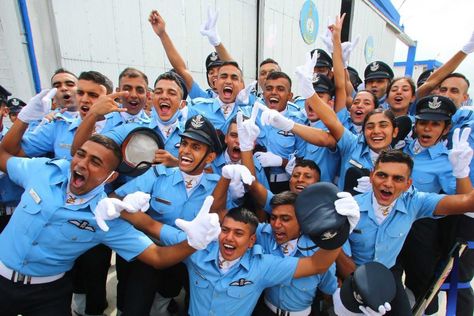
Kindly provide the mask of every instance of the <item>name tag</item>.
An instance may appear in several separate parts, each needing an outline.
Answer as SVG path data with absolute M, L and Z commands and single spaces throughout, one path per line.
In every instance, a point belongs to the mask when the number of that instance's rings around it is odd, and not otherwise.
M 350 158 L 349 163 L 352 165 L 360 169 L 364 168 L 362 167 L 364 166 L 360 163 L 352 159 L 351 160 Z
M 32 197 L 36 204 L 39 204 L 41 202 L 41 198 L 39 196 L 34 190 L 35 189 L 30 189 L 29 192 L 30 196 Z
M 156 199 L 155 197 L 155 201 L 159 202 L 160 203 L 167 204 L 165 205 L 170 205 L 172 204 L 171 201 L 170 201 L 163 199 L 157 197 Z

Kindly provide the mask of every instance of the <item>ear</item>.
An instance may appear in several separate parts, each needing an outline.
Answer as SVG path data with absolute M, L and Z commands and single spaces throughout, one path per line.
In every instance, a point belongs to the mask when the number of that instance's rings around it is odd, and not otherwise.
M 116 87 L 115 90 L 115 92 L 120 92 L 121 91 L 120 87 Z
M 398 132 L 399 130 L 397 126 L 396 128 L 394 128 L 392 135 L 393 139 L 394 138 L 398 135 Z
M 294 100 L 293 99 L 293 94 L 294 93 L 290 92 L 288 97 L 288 101 Z
M 214 152 L 212 152 L 208 154 L 205 160 L 206 162 L 206 164 L 208 164 L 212 162 L 216 157 L 216 153 Z
M 253 247 L 256 241 L 256 234 L 252 234 L 250 237 L 249 242 L 249 247 L 248 247 L 249 249 Z
M 179 108 L 180 110 L 186 107 L 187 105 L 187 101 L 185 100 L 181 100 L 180 103 Z
M 117 171 L 112 171 L 112 174 L 111 174 L 106 182 L 106 183 L 110 183 L 116 180 L 119 175 L 119 172 Z
M 443 130 L 442 135 L 442 136 L 446 136 L 449 132 L 451 128 L 451 124 L 447 124 Z
M 413 181 L 411 177 L 407 180 L 407 184 L 404 191 L 408 190 L 412 184 Z

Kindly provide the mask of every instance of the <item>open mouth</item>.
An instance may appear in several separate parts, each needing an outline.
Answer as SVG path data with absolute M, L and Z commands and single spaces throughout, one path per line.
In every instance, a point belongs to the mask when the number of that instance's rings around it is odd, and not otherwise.
M 373 136 L 375 137 L 371 137 L 372 142 L 377 144 L 382 143 L 385 139 L 385 137 L 381 136 Z
M 80 107 L 81 111 L 85 112 L 86 114 L 88 112 L 90 108 L 88 107 L 90 106 L 86 106 L 84 105 Z
M 395 96 L 397 97 L 394 97 L 394 101 L 397 103 L 399 103 L 403 101 L 403 97 L 399 96 Z
M 159 104 L 159 108 L 162 115 L 168 115 L 171 110 L 171 105 L 169 103 L 163 102 Z
M 233 92 L 233 88 L 229 86 L 225 86 L 223 89 L 224 97 L 229 98 L 231 97 Z
M 193 159 L 189 157 L 184 156 L 183 155 L 180 159 L 181 164 L 185 166 L 188 166 L 192 164 L 193 163 Z
M 223 245 L 223 249 L 221 250 L 223 255 L 227 257 L 232 257 L 236 249 L 236 247 L 232 245 L 225 243 Z
M 274 235 L 276 240 L 281 240 L 286 238 L 286 234 L 282 232 L 276 232 L 275 230 Z
M 79 188 L 83 186 L 85 182 L 85 177 L 81 172 L 74 170 L 72 171 L 71 182 L 72 186 L 76 188 Z
M 382 199 L 386 201 L 390 200 L 393 195 L 393 193 L 387 190 L 382 189 L 380 190 L 379 191 Z
M 301 185 L 297 185 L 296 184 L 295 189 L 299 192 L 303 191 L 306 187 L 307 186 Z
M 67 94 L 65 94 L 64 96 L 63 94 L 63 99 L 67 101 L 67 100 L 71 99 L 71 96 Z
M 270 105 L 273 107 L 277 106 L 279 102 L 279 99 L 275 97 L 270 97 L 269 100 Z

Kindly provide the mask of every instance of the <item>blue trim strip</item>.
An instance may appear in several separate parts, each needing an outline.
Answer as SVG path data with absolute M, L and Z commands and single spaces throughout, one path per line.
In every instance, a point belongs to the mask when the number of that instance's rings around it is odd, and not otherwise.
M 33 40 L 32 36 L 31 27 L 26 2 L 26 0 L 18 0 L 18 3 L 20 10 L 22 21 L 26 37 L 26 41 L 28 52 L 29 59 L 36 93 L 39 93 L 41 90 L 41 85 L 37 62 L 35 53 Z
M 429 68 L 438 68 L 442 66 L 444 64 L 439 61 L 432 59 L 428 59 L 430 60 L 420 60 L 414 61 L 414 65 L 426 65 L 428 69 Z M 394 67 L 402 67 L 406 66 L 407 62 L 405 61 L 397 61 L 399 62 L 394 62 Z
M 400 15 L 393 5 L 390 0 L 370 0 L 371 3 L 383 14 L 391 21 L 396 25 L 402 30 L 403 27 L 399 24 L 400 22 Z
M 414 46 L 409 46 L 408 52 L 407 54 L 407 58 L 405 70 L 405 76 L 410 76 L 410 78 L 413 74 L 414 65 L 415 59 L 416 50 L 417 46 L 415 45 L 417 44 L 416 41 Z

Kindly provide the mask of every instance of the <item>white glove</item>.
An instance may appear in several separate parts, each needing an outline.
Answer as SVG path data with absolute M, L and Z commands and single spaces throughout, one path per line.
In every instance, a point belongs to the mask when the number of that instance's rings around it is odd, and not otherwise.
M 250 119 L 243 121 L 243 116 L 242 112 L 238 112 L 236 120 L 239 140 L 239 146 L 241 151 L 253 151 L 255 144 L 257 138 L 260 133 L 260 129 L 255 123 L 255 119 L 254 117 L 258 111 L 258 107 L 254 106 L 252 110 L 252 115 Z
M 474 30 L 469 41 L 462 47 L 461 52 L 462 50 L 465 54 L 469 54 L 473 52 L 474 52 Z
M 336 211 L 339 214 L 347 217 L 350 225 L 350 234 L 356 226 L 359 220 L 360 216 L 359 206 L 354 198 L 350 193 L 346 192 L 341 192 L 337 193 L 338 198 L 334 203 Z
M 296 161 L 296 157 L 293 153 L 291 156 L 292 156 L 289 160 L 286 166 L 285 167 L 285 172 L 289 174 L 291 176 L 295 167 Z
M 109 228 L 105 221 L 115 219 L 119 217 L 122 210 L 126 210 L 130 212 L 134 209 L 130 205 L 118 199 L 114 198 L 104 198 L 99 201 L 96 207 L 93 212 L 94 213 L 97 224 L 102 230 L 108 232 Z
M 449 153 L 449 160 L 452 166 L 453 171 L 453 175 L 457 178 L 464 178 L 469 176 L 470 172 L 470 168 L 469 166 L 473 155 L 473 151 L 469 144 L 467 140 L 470 136 L 471 130 L 470 128 L 465 128 L 462 132 L 460 137 L 460 128 L 455 128 L 452 139 L 453 145 L 452 149 Z
M 290 119 L 287 118 L 277 111 L 272 109 L 270 109 L 263 112 L 262 113 L 260 119 L 262 126 L 269 125 L 277 129 L 282 130 L 286 132 L 290 131 L 293 129 L 295 122 Z
M 140 211 L 141 212 L 146 212 L 150 207 L 149 200 L 150 202 L 150 194 L 139 191 L 126 195 L 123 199 L 123 202 L 127 203 L 132 209 L 131 213 Z
M 253 156 L 259 161 L 263 168 L 264 167 L 279 167 L 282 165 L 283 161 L 282 157 L 279 156 L 271 152 L 256 152 Z
M 312 58 L 309 52 L 306 56 L 306 61 L 304 65 L 297 67 L 295 72 L 300 88 L 300 93 L 301 97 L 306 99 L 312 96 L 315 92 L 312 84 L 314 69 L 315 64 L 316 66 L 317 58 L 318 53 L 314 53 Z
M 360 193 L 364 193 L 369 191 L 372 189 L 372 185 L 370 181 L 370 177 L 368 176 L 363 176 L 357 179 L 358 184 L 357 186 L 352 189 Z
M 463 214 L 463 215 L 467 216 L 471 218 L 474 218 L 474 212 L 468 212 Z
M 380 305 L 377 312 L 373 310 L 369 307 L 359 306 L 359 308 L 362 312 L 364 315 L 371 316 L 377 316 L 384 315 L 391 310 L 391 305 L 387 302 L 385 302 L 384 305 Z
M 47 89 L 43 90 L 32 98 L 30 100 L 22 109 L 18 115 L 18 119 L 26 123 L 29 123 L 40 120 L 47 114 L 51 111 L 51 105 L 52 101 L 50 100 L 56 95 L 57 88 L 50 89 L 52 90 Z
M 242 182 L 243 181 L 238 180 L 234 181 L 233 179 L 230 183 L 229 188 L 229 193 L 232 200 L 237 200 L 243 197 L 245 193 L 245 188 Z
M 218 17 L 218 11 L 213 11 L 209 5 L 208 7 L 207 15 L 207 19 L 201 26 L 200 31 L 201 35 L 205 36 L 207 37 L 210 44 L 210 45 L 215 46 L 213 47 L 218 46 L 221 42 L 221 40 L 218 34 L 216 25 Z
M 222 177 L 229 179 L 234 182 L 240 182 L 240 181 L 250 186 L 255 179 L 255 178 L 246 166 L 237 164 L 228 164 L 230 165 L 225 165 L 222 169 Z
M 343 304 L 340 297 L 340 288 L 337 288 L 334 294 L 332 295 L 334 308 L 334 312 L 336 315 L 345 316 L 351 316 L 360 315 L 360 313 L 354 313 L 348 310 Z
M 345 42 L 341 44 L 342 48 L 342 57 L 344 65 L 347 68 L 351 52 L 352 52 L 357 45 L 361 36 L 357 35 L 353 42 Z
M 182 219 L 176 219 L 175 224 L 178 227 L 186 233 L 188 244 L 197 250 L 205 249 L 209 243 L 217 239 L 220 232 L 220 227 L 218 215 L 215 213 L 209 213 L 210 208 L 214 200 L 212 196 L 207 196 L 197 216 L 191 221 L 186 221 Z
M 258 81 L 254 80 L 243 89 L 240 91 L 236 97 L 236 102 L 243 104 L 248 105 L 250 101 L 249 100 L 250 95 L 252 90 L 254 89 L 257 82 Z
M 333 53 L 333 47 L 332 34 L 329 28 L 326 28 L 326 31 L 324 35 L 320 37 L 322 41 L 325 45 L 328 53 L 331 54 Z M 328 25 L 332 24 L 333 23 L 328 23 Z

